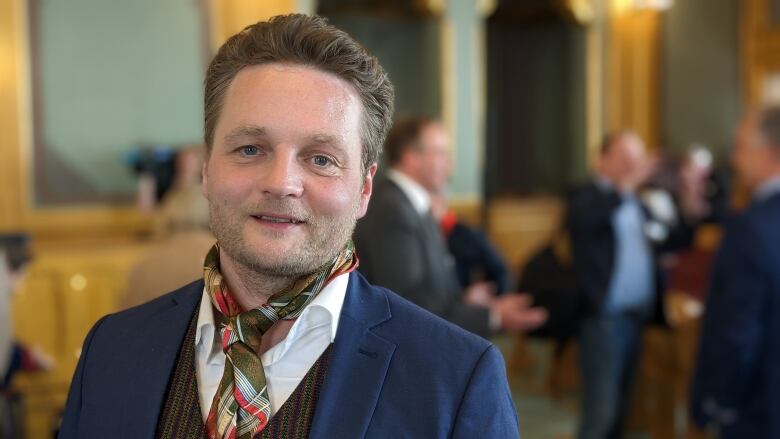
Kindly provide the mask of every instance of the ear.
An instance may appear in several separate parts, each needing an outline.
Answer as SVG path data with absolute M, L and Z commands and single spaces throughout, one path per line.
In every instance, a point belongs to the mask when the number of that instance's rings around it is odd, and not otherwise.
M 209 157 L 208 154 L 206 158 L 203 162 L 201 169 L 201 191 L 204 197 L 208 199 L 208 194 L 207 187 L 208 183 L 207 176 L 207 166 Z
M 357 212 L 357 219 L 361 218 L 365 215 L 372 192 L 373 186 L 373 179 L 377 171 L 378 167 L 377 163 L 373 163 L 369 168 L 362 182 L 358 211 Z

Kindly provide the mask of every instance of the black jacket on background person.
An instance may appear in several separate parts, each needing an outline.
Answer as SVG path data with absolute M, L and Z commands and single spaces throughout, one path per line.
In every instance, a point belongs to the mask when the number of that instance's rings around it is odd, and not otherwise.
M 359 260 L 358 269 L 372 284 L 388 288 L 414 303 L 476 334 L 486 337 L 490 335 L 489 310 L 468 305 L 463 302 L 463 291 L 458 282 L 452 257 L 449 253 L 438 225 L 431 215 L 422 215 L 414 209 L 411 201 L 396 183 L 386 178 L 378 178 L 375 183 L 367 214 L 358 221 L 353 238 Z
M 484 232 L 457 221 L 448 228 L 444 226 L 447 245 L 450 252 L 454 258 L 458 279 L 462 288 L 466 288 L 475 281 L 489 281 L 494 283 L 496 288 L 496 294 L 500 295 L 508 290 L 509 271 L 499 252 L 490 242 Z M 475 273 L 481 275 L 481 279 L 474 278 Z
M 572 261 L 586 313 L 595 313 L 603 308 L 614 270 L 615 232 L 612 220 L 612 216 L 622 203 L 621 195 L 613 188 L 606 185 L 600 185 L 595 180 L 573 188 L 567 195 L 566 203 L 565 226 L 570 235 L 572 254 Z M 655 277 L 655 302 L 654 319 L 663 321 L 662 294 L 664 287 L 664 280 L 658 264 L 658 255 L 659 243 L 650 242 L 652 248 L 655 252 L 654 265 Z M 652 222 L 647 209 L 643 208 L 647 229 Z

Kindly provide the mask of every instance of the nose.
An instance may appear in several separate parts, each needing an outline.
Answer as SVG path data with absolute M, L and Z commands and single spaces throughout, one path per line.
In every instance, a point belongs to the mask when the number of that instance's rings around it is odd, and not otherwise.
M 296 159 L 295 155 L 287 152 L 276 152 L 263 171 L 262 180 L 262 191 L 264 195 L 277 198 L 294 197 L 298 197 L 302 195 L 303 191 L 303 179 L 302 170 Z

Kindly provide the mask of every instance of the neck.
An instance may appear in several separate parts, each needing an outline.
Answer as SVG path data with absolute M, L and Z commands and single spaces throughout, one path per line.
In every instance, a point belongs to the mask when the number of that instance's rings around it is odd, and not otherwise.
M 256 308 L 268 302 L 269 298 L 280 291 L 291 286 L 296 279 L 285 276 L 276 276 L 260 273 L 242 264 L 234 261 L 220 249 L 220 271 L 233 297 L 241 306 L 245 310 Z

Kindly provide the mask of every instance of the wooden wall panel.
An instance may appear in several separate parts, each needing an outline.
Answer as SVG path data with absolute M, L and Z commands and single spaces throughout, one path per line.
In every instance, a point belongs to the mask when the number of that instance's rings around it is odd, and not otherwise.
M 780 74 L 780 26 L 770 22 L 770 0 L 746 0 L 741 3 L 742 67 L 744 86 L 745 90 L 744 97 L 746 106 L 760 105 L 769 101 L 776 104 L 780 100 L 780 96 L 766 96 L 765 81 L 770 75 Z
M 502 254 L 510 269 L 516 273 L 534 251 L 540 248 L 547 242 L 558 228 L 563 210 L 563 201 L 554 197 L 539 197 L 537 198 L 513 198 L 499 199 L 491 202 L 486 225 L 489 236 Z
M 608 70 L 605 90 L 607 94 L 607 130 L 633 129 L 644 139 L 649 148 L 653 149 L 658 145 L 659 77 L 660 48 L 659 39 L 660 13 L 653 10 L 633 10 L 613 4 L 610 11 L 608 37 Z
M 25 412 L 25 426 L 29 438 L 49 437 L 57 419 L 63 408 L 72 375 L 75 368 L 84 338 L 91 327 L 102 316 L 117 310 L 118 298 L 123 289 L 129 269 L 146 248 L 144 244 L 125 244 L 113 246 L 102 244 L 80 245 L 72 243 L 61 246 L 37 249 L 36 258 L 13 301 L 14 331 L 17 338 L 28 347 L 36 347 L 54 360 L 54 368 L 44 372 L 21 373 L 15 378 L 14 386 L 23 396 Z
M 22 111 L 23 91 L 20 78 L 23 60 L 22 43 L 20 36 L 23 32 L 22 26 L 24 2 L 20 0 L 0 0 L 0 230 L 10 230 L 19 228 L 21 224 L 22 194 L 20 167 L 21 159 L 20 155 L 22 140 Z
M 296 11 L 296 1 L 292 0 L 211 0 L 212 44 L 214 51 L 232 35 L 239 32 L 245 27 L 258 21 L 266 19 L 276 15 L 292 13 Z

